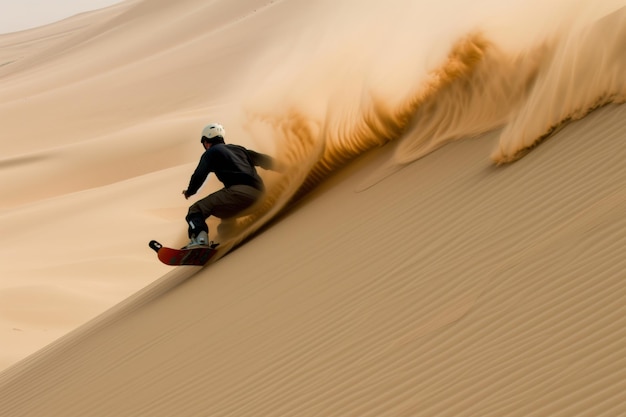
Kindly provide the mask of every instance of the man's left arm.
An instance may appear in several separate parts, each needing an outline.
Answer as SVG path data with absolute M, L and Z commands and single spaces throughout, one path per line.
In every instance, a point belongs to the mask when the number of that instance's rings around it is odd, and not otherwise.
M 182 191 L 185 198 L 187 199 L 197 193 L 197 192 L 207 178 L 211 170 L 210 165 L 205 153 L 201 158 L 199 163 L 196 169 L 192 175 L 187 189 Z

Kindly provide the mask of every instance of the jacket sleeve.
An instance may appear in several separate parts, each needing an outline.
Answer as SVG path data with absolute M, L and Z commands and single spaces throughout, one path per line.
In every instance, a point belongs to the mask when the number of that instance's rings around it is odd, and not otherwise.
M 187 188 L 187 195 L 190 196 L 196 194 L 199 189 L 205 181 L 211 171 L 210 163 L 209 163 L 206 152 L 201 158 L 199 163 L 197 167 L 191 177 L 189 184 Z
M 268 155 L 256 152 L 251 150 L 247 150 L 248 155 L 255 166 L 259 166 L 264 169 L 269 170 L 273 170 L 275 166 L 274 159 Z

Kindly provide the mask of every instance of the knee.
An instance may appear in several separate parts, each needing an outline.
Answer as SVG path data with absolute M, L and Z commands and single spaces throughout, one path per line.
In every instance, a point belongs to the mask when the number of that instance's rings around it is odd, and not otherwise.
M 185 218 L 187 222 L 198 222 L 196 221 L 204 222 L 205 218 L 203 214 L 201 212 L 197 211 L 193 211 L 190 209 L 186 217 Z
M 202 211 L 197 202 L 196 202 L 189 207 L 188 212 L 188 216 L 193 214 L 202 212 Z
M 189 207 L 187 216 L 201 216 L 204 220 L 212 215 L 212 209 L 211 205 L 204 204 L 202 199 Z

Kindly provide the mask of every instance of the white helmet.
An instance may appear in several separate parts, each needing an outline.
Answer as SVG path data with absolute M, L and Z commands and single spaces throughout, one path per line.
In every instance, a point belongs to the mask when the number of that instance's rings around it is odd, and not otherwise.
M 225 130 L 222 125 L 216 123 L 212 123 L 206 126 L 205 126 L 202 132 L 202 137 L 201 141 L 205 141 L 207 138 L 209 143 L 223 142 L 225 135 Z

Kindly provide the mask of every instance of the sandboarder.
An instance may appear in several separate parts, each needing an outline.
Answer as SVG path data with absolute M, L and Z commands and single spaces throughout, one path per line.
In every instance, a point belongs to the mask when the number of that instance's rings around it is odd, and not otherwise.
M 186 219 L 188 226 L 188 234 L 190 241 L 186 248 L 190 248 L 209 245 L 207 218 L 213 216 L 223 219 L 233 218 L 256 203 L 264 195 L 264 184 L 255 167 L 259 166 L 265 169 L 275 170 L 275 160 L 270 156 L 247 149 L 242 146 L 224 143 L 225 131 L 222 125 L 215 123 L 211 123 L 202 130 L 201 142 L 205 150 L 191 178 L 187 189 L 183 190 L 183 195 L 187 199 L 195 194 L 205 181 L 210 173 L 214 172 L 217 178 L 224 184 L 224 188 L 211 194 L 190 206 Z

